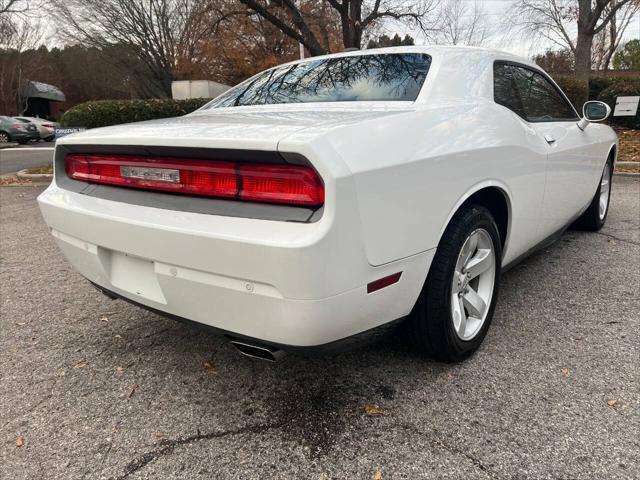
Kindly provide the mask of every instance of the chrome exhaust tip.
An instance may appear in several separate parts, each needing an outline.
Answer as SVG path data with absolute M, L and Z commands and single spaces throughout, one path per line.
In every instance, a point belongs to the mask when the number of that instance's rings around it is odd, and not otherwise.
M 269 346 L 249 343 L 237 340 L 231 340 L 231 344 L 242 354 L 249 357 L 267 361 L 274 362 L 282 358 L 285 354 L 284 350 L 277 349 Z

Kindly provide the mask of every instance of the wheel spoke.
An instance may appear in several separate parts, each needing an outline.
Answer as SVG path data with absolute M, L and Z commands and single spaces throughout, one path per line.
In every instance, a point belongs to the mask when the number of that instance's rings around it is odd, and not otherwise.
M 469 312 L 470 316 L 475 318 L 482 319 L 486 306 L 484 300 L 478 295 L 476 291 L 471 288 L 469 288 L 466 294 L 462 297 L 464 306 Z
M 467 272 L 470 279 L 473 279 L 493 266 L 493 257 L 491 249 L 478 249 L 477 252 L 465 265 L 466 272 Z
M 478 242 L 478 235 L 475 231 L 467 240 L 463 246 L 462 252 L 463 265 L 465 265 L 474 254 L 477 248 Z
M 461 297 L 456 294 L 452 296 L 453 318 L 454 327 L 459 336 L 463 337 L 466 329 L 467 317 L 465 311 L 462 297 Z

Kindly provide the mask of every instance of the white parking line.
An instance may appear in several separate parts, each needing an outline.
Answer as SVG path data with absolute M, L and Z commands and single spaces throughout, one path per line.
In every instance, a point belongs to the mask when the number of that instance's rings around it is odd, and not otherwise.
M 0 151 L 52 151 L 56 148 L 54 147 L 28 147 L 24 148 L 16 147 L 13 147 L 9 148 L 1 149 Z

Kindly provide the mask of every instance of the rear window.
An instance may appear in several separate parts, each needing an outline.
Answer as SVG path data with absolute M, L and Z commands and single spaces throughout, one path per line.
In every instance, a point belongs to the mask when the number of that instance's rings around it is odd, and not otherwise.
M 228 91 L 205 106 L 204 109 L 250 105 L 321 102 L 376 101 L 415 101 L 426 78 L 431 62 L 430 55 L 415 53 L 403 53 L 401 54 L 387 54 L 352 56 L 322 59 L 279 67 L 266 71 Z

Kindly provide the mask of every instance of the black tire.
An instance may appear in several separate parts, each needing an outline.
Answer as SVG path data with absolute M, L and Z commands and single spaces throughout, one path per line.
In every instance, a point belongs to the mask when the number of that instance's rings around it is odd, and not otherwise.
M 461 361 L 473 354 L 480 346 L 490 325 L 497 300 L 502 248 L 499 232 L 491 213 L 484 206 L 469 204 L 461 208 L 455 215 L 446 229 L 438 246 L 422 291 L 411 313 L 403 325 L 405 337 L 419 351 L 440 361 L 455 362 Z M 468 341 L 462 340 L 455 331 L 451 310 L 452 282 L 457 260 L 464 243 L 471 233 L 480 228 L 488 232 L 494 247 L 495 259 L 494 265 L 495 271 L 493 293 L 486 318 L 477 334 Z
M 11 138 L 9 134 L 5 132 L 1 131 L 0 132 L 0 143 L 9 143 L 11 142 Z
M 586 211 L 575 221 L 572 227 L 579 230 L 592 231 L 599 231 L 604 225 L 607 218 L 610 205 L 610 200 L 612 185 L 614 163 L 609 158 L 606 163 L 599 181 L 598 187 L 590 204 Z M 600 217 L 600 199 L 602 187 L 602 181 L 605 174 L 607 164 L 609 167 L 609 189 L 607 199 L 607 205 L 603 218 Z

